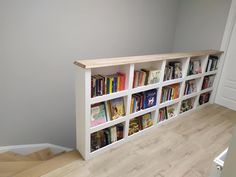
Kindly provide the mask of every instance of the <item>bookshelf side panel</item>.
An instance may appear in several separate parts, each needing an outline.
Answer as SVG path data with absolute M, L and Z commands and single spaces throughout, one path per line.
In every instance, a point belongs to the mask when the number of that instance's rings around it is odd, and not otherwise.
M 90 149 L 90 136 L 89 132 L 90 124 L 90 113 L 91 105 L 90 107 L 91 91 L 90 93 L 91 87 L 91 70 L 89 69 L 84 69 L 77 67 L 76 70 L 76 133 L 77 149 L 81 154 L 86 161 L 89 157 Z

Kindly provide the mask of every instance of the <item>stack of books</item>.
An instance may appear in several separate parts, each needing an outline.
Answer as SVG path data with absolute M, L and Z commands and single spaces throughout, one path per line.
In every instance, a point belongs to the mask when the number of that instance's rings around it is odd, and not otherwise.
M 129 128 L 129 135 L 131 135 L 144 129 L 152 126 L 153 125 L 153 121 L 152 118 L 151 113 L 149 113 L 142 116 L 138 117 L 137 117 L 131 120 L 130 119 Z
M 179 97 L 179 91 L 180 85 L 178 84 L 174 84 L 169 86 L 163 87 L 162 92 L 161 99 L 161 103 L 162 103 L 166 101 L 173 100 Z
M 184 93 L 184 95 L 187 95 L 193 93 L 197 91 L 196 86 L 196 80 L 194 79 L 192 80 L 186 81 Z
M 108 102 L 103 102 L 95 104 L 91 106 L 91 127 L 93 127 L 104 123 L 109 121 L 114 120 L 125 115 L 125 113 L 124 100 L 123 97 L 119 98 L 107 101 Z
M 91 134 L 91 152 L 95 151 L 96 150 L 106 146 L 112 143 L 120 140 L 123 139 L 124 135 L 124 126 L 121 122 L 121 124 L 116 125 L 99 131 Z
M 188 71 L 188 75 L 191 75 L 198 74 L 202 73 L 201 61 L 199 60 L 193 59 L 195 60 L 190 60 Z
M 160 122 L 166 120 L 175 116 L 176 115 L 175 112 L 175 107 L 173 106 L 170 106 L 162 108 L 159 110 L 159 115 L 158 122 Z
M 213 55 L 209 56 L 207 65 L 206 70 L 206 72 L 212 71 L 217 69 L 217 66 L 219 57 L 217 56 L 211 56 Z
M 202 86 L 202 90 L 205 89 L 212 87 L 214 82 L 215 75 L 211 75 L 209 76 L 205 76 L 203 82 Z
M 165 68 L 164 78 L 164 82 L 165 81 L 173 79 L 181 78 L 182 76 L 182 63 L 178 61 L 172 61 L 174 62 L 169 62 Z
M 136 94 L 134 94 L 132 95 L 130 111 L 132 113 L 139 111 L 143 109 L 145 109 L 156 105 L 157 101 L 156 103 L 157 95 L 157 89 L 153 89 L 151 90 L 150 90 Z
M 157 83 L 160 81 L 160 70 L 154 69 L 142 69 L 139 71 L 140 70 L 135 70 L 134 73 L 133 84 L 133 88 L 135 88 L 141 86 Z
M 126 75 L 123 73 L 115 73 L 117 74 L 107 75 L 106 76 L 100 75 L 95 75 L 91 77 L 91 97 L 94 97 L 103 95 L 113 93 L 115 92 L 124 90 L 125 88 Z
M 205 103 L 209 102 L 210 97 L 210 93 L 208 92 L 209 93 L 204 93 L 200 95 L 199 100 L 199 105 L 201 105 Z
M 182 113 L 192 109 L 194 105 L 195 99 L 196 98 L 192 98 L 182 101 L 181 106 L 180 113 Z

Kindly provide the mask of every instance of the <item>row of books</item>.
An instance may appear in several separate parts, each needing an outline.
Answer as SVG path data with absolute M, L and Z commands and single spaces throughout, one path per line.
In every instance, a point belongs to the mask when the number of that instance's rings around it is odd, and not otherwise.
M 171 85 L 163 87 L 162 92 L 161 99 L 161 103 L 165 102 L 166 101 L 173 100 L 179 97 L 179 91 L 180 85 L 178 84 L 174 84 L 172 85 Z
M 180 113 L 182 113 L 192 109 L 194 105 L 195 99 L 196 98 L 188 98 L 190 99 L 183 100 L 181 104 Z
M 206 72 L 212 71 L 217 69 L 217 66 L 219 57 L 217 56 L 209 56 L 206 69 Z
M 147 109 L 148 108 L 156 105 L 157 101 L 157 89 L 154 89 L 150 90 L 136 94 L 134 94 L 132 95 L 130 111 L 132 113 L 139 111 L 143 109 Z
M 208 88 L 212 87 L 214 82 L 215 76 L 216 75 L 212 75 L 208 76 L 205 76 L 203 82 L 202 86 L 202 90 Z
M 115 73 L 117 74 L 107 75 L 106 76 L 100 75 L 95 75 L 91 77 L 91 97 L 94 97 L 103 95 L 113 93 L 115 92 L 124 90 L 125 88 L 126 75 L 123 73 Z
M 194 79 L 192 80 L 186 81 L 185 86 L 184 95 L 186 95 L 196 92 L 197 90 L 196 80 Z
M 96 150 L 106 146 L 110 144 L 119 140 L 123 139 L 124 135 L 124 124 L 121 123 L 121 124 L 116 125 L 99 131 L 91 134 L 91 152 L 95 151 Z
M 159 110 L 158 122 L 160 122 L 166 120 L 175 116 L 175 111 L 176 109 L 174 105 L 172 106 L 170 106 L 162 108 Z
M 153 125 L 153 120 L 151 114 L 152 113 L 149 113 L 142 116 L 138 117 L 137 117 L 133 119 L 130 120 L 129 125 L 129 133 L 127 134 L 131 135 L 144 129 L 149 127 Z
M 201 61 L 200 60 L 192 59 L 194 60 L 190 60 L 188 71 L 188 75 L 191 75 L 198 74 L 202 73 Z
M 134 73 L 133 84 L 133 88 L 135 88 L 141 86 L 157 83 L 160 81 L 160 72 L 162 71 L 155 69 L 143 69 L 139 70 L 135 70 Z
M 210 96 L 211 95 L 210 92 L 206 92 L 208 93 L 204 93 L 200 95 L 199 100 L 199 105 L 201 105 L 205 103 L 209 102 Z
M 98 103 L 91 106 L 91 127 L 99 125 L 109 121 L 112 120 L 116 119 L 125 115 L 125 110 L 124 101 L 123 97 L 119 98 L 118 98 L 104 102 Z
M 164 81 L 170 80 L 173 79 L 181 78 L 182 76 L 182 63 L 179 61 L 175 61 L 171 62 L 167 63 L 167 64 L 165 68 L 164 77 Z

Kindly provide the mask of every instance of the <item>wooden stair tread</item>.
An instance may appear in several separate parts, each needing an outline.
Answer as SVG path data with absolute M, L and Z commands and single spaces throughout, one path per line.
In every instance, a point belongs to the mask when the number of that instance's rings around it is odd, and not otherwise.
M 81 158 L 80 154 L 76 151 L 71 151 L 55 157 L 49 160 L 45 161 L 42 163 L 27 170 L 21 172 L 17 174 L 12 176 L 13 177 L 39 177 L 48 173 L 64 166 L 73 162 L 74 161 L 81 159 Z
M 32 153 L 28 155 L 27 156 L 27 157 L 32 159 L 33 160 L 37 160 L 35 161 L 39 160 L 39 161 L 41 160 L 46 161 L 44 160 L 48 160 L 54 157 L 54 155 L 50 149 L 51 148 L 46 148 L 44 149 L 43 149 L 39 151 Z
M 12 175 L 14 175 L 20 172 L 28 169 L 38 165 L 43 162 L 35 161 L 15 161 L 13 162 L 0 162 L 0 177 L 12 177 Z
M 8 152 L 0 153 L 0 162 L 4 162 L 17 161 L 28 161 L 32 160 L 31 158 L 18 154 L 13 152 L 7 151 Z

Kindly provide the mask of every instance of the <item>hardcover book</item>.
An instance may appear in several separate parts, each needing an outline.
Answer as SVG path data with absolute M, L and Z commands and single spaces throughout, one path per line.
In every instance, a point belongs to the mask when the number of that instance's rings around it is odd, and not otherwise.
M 92 127 L 106 122 L 107 121 L 107 117 L 105 103 L 97 103 L 99 104 L 95 104 L 91 106 L 91 125 Z
M 156 105 L 157 94 L 157 90 L 156 89 L 152 89 L 154 90 L 151 90 L 144 92 L 144 109 L 151 107 Z
M 148 128 L 149 127 L 153 125 L 153 121 L 151 115 L 151 113 L 149 113 L 142 116 L 142 129 Z
M 124 101 L 122 96 L 121 98 L 113 99 L 114 100 L 109 100 L 110 110 L 111 115 L 110 116 L 111 120 L 113 120 L 125 115 Z

